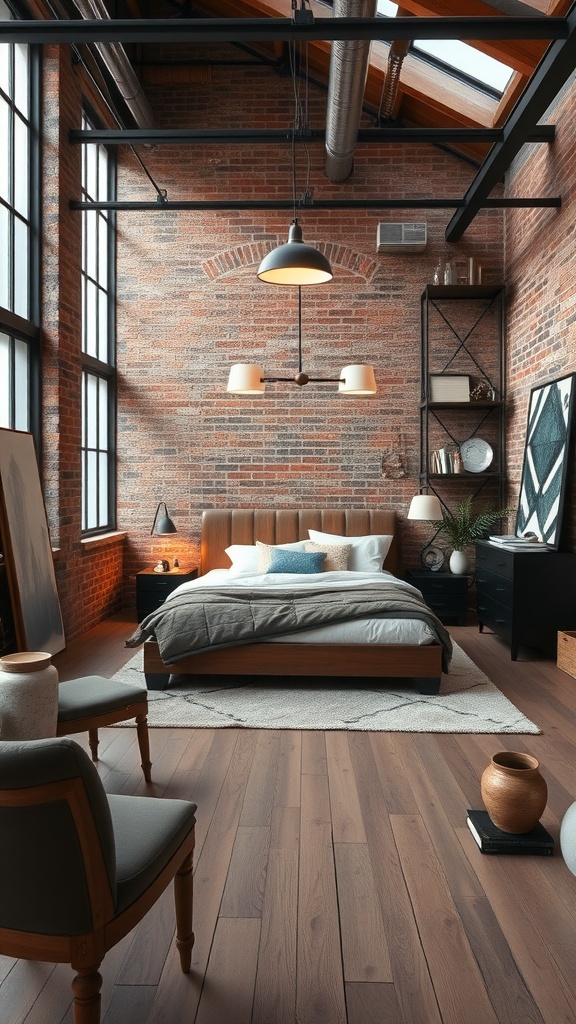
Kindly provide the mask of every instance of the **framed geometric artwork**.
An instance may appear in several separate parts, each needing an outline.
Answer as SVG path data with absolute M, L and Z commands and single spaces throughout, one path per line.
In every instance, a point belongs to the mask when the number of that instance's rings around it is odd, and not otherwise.
M 515 533 L 519 537 L 532 532 L 554 550 L 560 547 L 565 490 L 568 468 L 576 392 L 576 374 L 572 373 L 559 379 L 533 388 L 530 395 L 524 456 L 518 510 Z

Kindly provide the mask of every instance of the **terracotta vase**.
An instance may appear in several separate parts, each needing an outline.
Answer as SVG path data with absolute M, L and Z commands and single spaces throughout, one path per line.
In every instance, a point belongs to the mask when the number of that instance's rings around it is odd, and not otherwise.
M 518 752 L 505 751 L 495 754 L 484 771 L 481 780 L 481 795 L 486 809 L 494 825 L 502 831 L 512 834 L 522 834 L 531 830 L 539 821 L 547 803 L 547 785 L 539 770 L 539 763 L 533 756 Z

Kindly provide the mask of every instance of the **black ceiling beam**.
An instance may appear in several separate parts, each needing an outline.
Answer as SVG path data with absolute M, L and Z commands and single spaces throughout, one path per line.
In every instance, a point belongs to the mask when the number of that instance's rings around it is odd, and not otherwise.
M 189 19 L 125 19 L 91 20 L 78 19 L 0 21 L 0 37 L 4 43 L 47 44 L 87 44 L 97 42 L 137 43 L 236 43 L 353 40 L 413 40 L 416 26 L 419 39 L 493 40 L 498 41 L 528 39 L 559 40 L 567 37 L 566 19 L 561 17 L 470 17 L 318 18 L 309 23 L 297 23 L 289 18 Z
M 158 145 L 227 144 L 251 144 L 292 143 L 292 133 L 291 129 L 128 129 L 120 130 L 106 129 L 80 130 L 72 129 L 69 134 L 71 143 L 92 144 L 103 144 L 109 146 L 132 145 L 154 146 Z M 420 142 L 438 144 L 499 142 L 504 138 L 504 128 L 417 128 L 386 127 L 358 130 L 358 143 L 375 143 Z M 525 142 L 553 142 L 555 135 L 555 125 L 536 125 Z M 295 133 L 295 139 L 307 142 L 325 142 L 325 131 L 320 128 Z
M 445 231 L 446 242 L 458 242 L 481 208 L 485 207 L 487 198 L 494 187 L 499 183 L 523 145 L 534 126 L 544 114 L 576 67 L 576 4 L 573 5 L 566 19 L 568 34 L 566 39 L 552 43 L 528 83 L 521 97 L 504 124 L 504 140 L 492 147 L 464 196 L 465 204 L 451 219 Z
M 226 211 L 243 210 L 294 210 L 293 199 L 275 199 L 273 200 L 217 200 L 133 201 L 70 201 L 69 206 L 71 210 L 145 211 L 218 210 Z M 428 198 L 412 199 L 341 199 L 316 200 L 312 203 L 297 207 L 299 213 L 308 210 L 320 211 L 338 209 L 458 209 L 464 206 L 464 198 L 444 199 Z M 556 208 L 561 206 L 561 199 L 557 197 L 519 198 L 509 199 L 503 198 L 487 199 L 482 206 L 489 209 L 500 208 Z

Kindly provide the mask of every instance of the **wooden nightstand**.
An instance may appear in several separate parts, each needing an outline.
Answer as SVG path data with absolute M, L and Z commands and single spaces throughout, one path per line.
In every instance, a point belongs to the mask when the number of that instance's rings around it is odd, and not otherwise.
M 425 601 L 443 623 L 450 622 L 459 625 L 466 625 L 467 618 L 469 577 L 464 575 L 456 575 L 450 572 L 446 573 L 423 570 L 414 570 L 406 573 L 406 581 L 421 591 Z
M 181 568 L 173 569 L 165 573 L 158 573 L 152 568 L 146 568 L 136 573 L 136 606 L 137 618 L 140 623 L 149 614 L 155 610 L 165 601 L 166 597 L 182 584 L 196 578 L 198 574 L 198 567 L 187 570 Z

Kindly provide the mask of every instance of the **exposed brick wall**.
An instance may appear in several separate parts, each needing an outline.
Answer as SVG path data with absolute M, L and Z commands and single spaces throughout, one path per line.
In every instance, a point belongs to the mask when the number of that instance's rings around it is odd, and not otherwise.
M 163 556 L 187 566 L 197 559 L 201 509 L 221 506 L 388 506 L 399 512 L 405 564 L 418 565 L 418 552 L 430 535 L 426 527 L 404 523 L 410 499 L 417 490 L 419 448 L 420 295 L 438 261 L 474 254 L 492 283 L 501 281 L 503 213 L 492 211 L 479 215 L 459 246 L 447 246 L 443 233 L 452 211 L 302 211 L 304 240 L 326 250 L 336 273 L 329 286 L 303 290 L 303 368 L 315 375 L 336 375 L 347 362 L 373 362 L 379 389 L 372 399 L 351 399 L 337 394 L 335 385 L 271 385 L 259 400 L 226 395 L 227 370 L 234 361 L 259 361 L 268 373 L 295 373 L 297 349 L 297 291 L 259 283 L 255 274 L 262 252 L 287 239 L 290 212 L 234 211 L 120 213 L 118 217 L 118 528 L 126 534 L 89 544 L 80 543 L 80 216 L 67 206 L 80 193 L 80 150 L 68 142 L 68 128 L 79 126 L 83 89 L 106 123 L 106 113 L 65 47 L 46 51 L 43 256 L 44 398 L 43 470 L 52 536 L 57 543 L 56 570 L 67 638 L 72 639 L 134 597 L 134 572 Z M 195 147 L 143 149 L 141 157 L 168 198 L 291 197 L 289 147 Z M 154 86 L 148 91 L 161 127 L 289 126 L 292 119 L 292 84 L 269 69 L 213 67 L 209 86 L 179 87 L 177 104 L 172 87 Z M 310 144 L 310 183 L 317 197 L 462 196 L 475 171 L 466 162 L 431 146 L 358 147 L 353 175 L 345 185 L 333 185 L 325 178 L 323 147 Z M 376 255 L 378 221 L 427 220 L 429 242 L 424 254 Z M 155 193 L 131 152 L 120 149 L 119 198 L 155 198 Z M 149 536 L 157 501 L 166 500 L 179 532 L 165 539 Z M 310 90 L 310 123 L 324 125 L 325 92 Z M 305 158 L 298 149 L 298 191 L 305 189 Z
M 576 344 L 574 330 L 576 315 L 576 288 L 575 213 L 576 183 L 574 172 L 576 164 L 576 93 L 574 77 L 542 121 L 556 124 L 556 138 L 551 146 L 526 146 L 511 171 L 507 188 L 511 195 L 562 196 L 561 209 L 508 211 L 506 218 L 505 250 L 508 297 L 508 432 L 507 447 L 511 497 L 516 503 L 519 490 L 525 439 L 528 402 L 531 388 L 576 371 Z M 566 546 L 576 551 L 576 475 L 571 464 L 571 486 L 566 498 Z
M 502 214 L 494 210 L 480 215 L 459 246 L 446 246 L 443 232 L 452 211 L 318 211 L 307 207 L 300 216 L 305 241 L 322 248 L 331 258 L 336 276 L 328 286 L 303 289 L 303 364 L 310 375 L 334 376 L 349 362 L 373 362 L 379 389 L 374 398 L 354 399 L 337 395 L 335 385 L 268 385 L 264 397 L 252 399 L 225 394 L 229 366 L 235 361 L 258 361 L 269 375 L 295 373 L 297 354 L 297 290 L 264 285 L 255 274 L 264 251 L 286 240 L 291 213 L 274 211 L 120 213 L 119 218 L 119 368 L 121 381 L 119 435 L 120 527 L 128 532 L 127 577 L 162 556 L 189 564 L 197 557 L 201 509 L 216 506 L 391 506 L 404 519 L 411 497 L 418 490 L 420 366 L 420 295 L 438 261 L 473 254 L 484 267 L 488 282 L 502 280 Z M 142 153 L 148 169 L 169 198 L 291 198 L 290 147 L 158 147 Z M 291 82 L 266 69 L 213 67 L 210 86 L 180 90 L 177 108 L 170 88 L 156 86 L 148 91 L 160 127 L 290 126 L 293 115 Z M 342 186 L 330 183 L 324 173 L 324 148 L 310 144 L 310 183 L 317 198 L 344 197 L 461 196 L 475 172 L 468 164 L 436 148 L 421 146 L 358 147 L 352 178 Z M 424 254 L 376 255 L 378 221 L 427 220 L 429 243 Z M 134 159 L 124 153 L 118 190 L 121 198 L 156 198 Z M 148 536 L 155 505 L 165 499 L 180 532 L 167 540 Z M 418 553 L 429 533 L 426 527 L 401 524 L 406 564 L 418 564 Z M 326 97 L 322 90 L 310 90 L 310 124 L 324 125 Z M 303 192 L 305 180 L 304 152 L 297 146 L 297 192 Z

